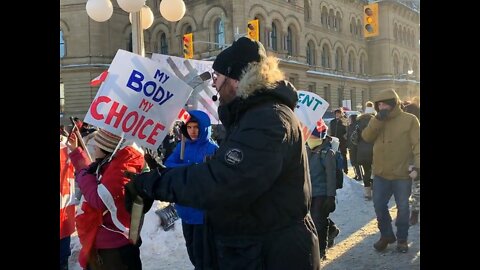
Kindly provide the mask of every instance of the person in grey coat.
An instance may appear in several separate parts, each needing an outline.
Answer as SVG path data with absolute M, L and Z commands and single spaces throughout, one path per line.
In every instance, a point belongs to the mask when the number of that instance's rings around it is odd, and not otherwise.
M 327 259 L 326 250 L 328 241 L 333 241 L 334 236 L 331 232 L 335 231 L 337 236 L 339 231 L 329 217 L 330 213 L 335 211 L 336 181 L 336 165 L 335 154 L 331 147 L 330 141 L 327 137 L 327 126 L 322 125 L 319 131 L 316 127 L 307 141 L 307 153 L 309 161 L 310 175 L 312 186 L 312 201 L 311 214 L 318 232 L 319 239 L 320 257 L 323 260 Z

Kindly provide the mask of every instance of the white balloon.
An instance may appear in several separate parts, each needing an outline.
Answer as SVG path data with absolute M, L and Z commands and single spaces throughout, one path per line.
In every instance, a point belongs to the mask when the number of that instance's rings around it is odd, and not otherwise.
M 117 2 L 121 9 L 122 9 L 127 12 L 131 13 L 139 11 L 145 3 L 145 0 L 117 0 Z
M 162 0 L 160 4 L 160 12 L 163 17 L 168 21 L 174 22 L 178 21 L 183 18 L 184 15 L 186 10 L 185 3 L 181 0 Z
M 152 10 L 146 5 L 144 5 L 141 10 L 142 16 L 142 22 L 141 20 L 142 29 L 147 29 L 152 25 L 154 20 L 154 16 Z M 129 18 L 131 24 L 132 22 L 132 13 L 129 13 Z
M 110 0 L 89 0 L 86 4 L 86 10 L 89 17 L 95 21 L 99 22 L 103 22 L 107 20 L 112 16 L 113 12 L 113 6 Z

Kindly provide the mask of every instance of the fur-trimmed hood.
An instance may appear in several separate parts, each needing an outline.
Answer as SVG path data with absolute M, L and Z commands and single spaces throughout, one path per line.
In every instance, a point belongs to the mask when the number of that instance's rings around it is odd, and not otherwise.
M 296 105 L 298 98 L 295 87 L 290 82 L 286 81 L 283 73 L 278 66 L 278 59 L 271 56 L 265 59 L 265 60 L 258 63 L 254 62 L 250 63 L 243 73 L 240 79 L 237 92 L 237 96 L 243 99 L 262 93 L 274 95 L 280 99 L 293 110 Z

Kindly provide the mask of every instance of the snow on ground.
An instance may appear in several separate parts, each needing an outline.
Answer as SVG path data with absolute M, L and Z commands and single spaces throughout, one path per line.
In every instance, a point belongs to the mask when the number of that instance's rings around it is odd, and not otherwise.
M 420 224 L 410 227 L 409 234 L 409 251 L 405 254 L 397 252 L 393 243 L 383 252 L 374 251 L 373 244 L 380 238 L 372 201 L 365 201 L 363 197 L 363 183 L 345 177 L 343 189 L 337 190 L 337 206 L 336 211 L 330 215 L 341 231 L 335 242 L 335 246 L 327 251 L 328 260 L 322 262 L 322 270 L 333 270 L 389 269 L 402 270 L 420 269 Z M 150 211 L 145 215 L 144 226 L 141 234 L 143 241 L 141 248 L 141 257 L 144 270 L 193 270 L 193 267 L 189 261 L 182 232 L 181 221 L 177 220 L 174 228 L 166 232 L 159 227 L 160 219 L 154 212 L 160 207 L 160 202 L 156 202 Z M 72 255 L 70 259 L 70 270 L 81 270 L 77 262 L 80 245 L 75 235 L 72 239 Z M 395 220 L 396 214 L 395 204 L 392 196 L 390 203 L 392 219 Z

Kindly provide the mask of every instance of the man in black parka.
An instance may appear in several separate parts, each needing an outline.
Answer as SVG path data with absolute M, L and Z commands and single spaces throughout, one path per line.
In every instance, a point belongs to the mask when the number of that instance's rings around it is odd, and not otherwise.
M 211 255 L 216 269 L 241 270 L 257 269 L 286 270 L 320 269 L 319 248 L 317 234 L 309 213 L 311 201 L 311 185 L 307 158 L 299 122 L 293 111 L 298 98 L 295 87 L 286 80 L 278 67 L 278 59 L 267 55 L 262 43 L 242 37 L 218 55 L 213 64 L 213 85 L 220 96 L 219 116 L 227 132 L 224 141 L 213 158 L 203 163 L 161 171 L 157 170 L 135 176 L 131 183 L 143 198 L 174 202 L 206 210 L 206 223 L 210 228 L 209 239 L 212 243 L 214 255 Z

